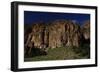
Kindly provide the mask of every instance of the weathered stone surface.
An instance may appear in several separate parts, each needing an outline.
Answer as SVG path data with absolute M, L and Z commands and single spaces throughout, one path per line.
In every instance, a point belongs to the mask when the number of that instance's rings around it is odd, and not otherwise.
M 88 20 L 87 22 L 86 20 L 82 27 L 82 29 L 83 35 L 85 39 L 90 39 L 90 21 Z
M 26 29 L 25 27 L 25 34 L 24 32 L 25 38 L 24 37 L 25 43 L 25 49 L 27 48 L 29 49 L 28 53 L 30 53 L 31 50 L 35 48 L 38 48 L 44 50 L 45 52 L 47 48 L 55 48 L 63 46 L 74 46 L 79 47 L 81 42 L 82 36 L 83 35 L 85 39 L 89 39 L 90 37 L 90 30 L 89 32 L 90 28 L 90 24 L 88 20 L 82 27 L 81 29 L 80 26 L 76 23 L 71 22 L 73 21 L 67 20 L 56 20 L 50 23 L 45 24 L 47 23 L 36 23 L 29 27 L 32 27 L 27 30 Z

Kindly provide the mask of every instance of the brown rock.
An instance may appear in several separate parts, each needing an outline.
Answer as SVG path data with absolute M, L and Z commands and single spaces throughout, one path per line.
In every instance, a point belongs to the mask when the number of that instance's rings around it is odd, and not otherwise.
M 85 21 L 84 25 L 82 27 L 82 32 L 85 39 L 90 39 L 90 21 L 88 20 L 89 21 Z
M 25 34 L 24 32 L 25 38 L 24 37 L 25 43 L 25 48 L 29 48 L 28 52 L 30 53 L 31 50 L 35 48 L 43 49 L 45 52 L 46 48 L 53 48 L 65 46 L 74 46 L 79 47 L 81 42 L 81 36 L 83 35 L 85 39 L 91 38 L 90 37 L 90 30 L 89 32 L 90 27 L 90 23 L 88 22 L 87 21 L 81 29 L 80 26 L 76 23 L 71 22 L 73 21 L 67 20 L 55 20 L 54 22 L 48 23 L 47 24 L 43 23 L 36 23 L 31 26 L 31 28 L 27 29 L 25 27 Z M 82 33 L 81 31 L 82 29 Z

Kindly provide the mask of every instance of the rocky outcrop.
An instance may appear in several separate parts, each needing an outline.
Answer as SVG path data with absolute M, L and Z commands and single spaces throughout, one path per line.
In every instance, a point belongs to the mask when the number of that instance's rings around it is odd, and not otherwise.
M 87 22 L 86 20 L 82 27 L 82 32 L 85 39 L 90 39 L 90 21 L 88 20 Z
M 77 46 L 78 48 L 79 44 L 80 40 L 79 42 L 80 38 L 80 27 L 72 22 L 71 21 L 63 20 L 58 20 L 54 21 L 52 24 L 51 22 L 51 26 L 49 28 L 49 47 L 54 48 L 64 46 Z
M 25 47 L 24 47 L 26 51 L 28 48 L 28 53 L 30 53 L 32 49 L 36 48 L 46 51 L 47 48 L 55 48 L 63 46 L 74 46 L 79 47 L 81 42 L 82 36 L 82 34 L 85 39 L 91 38 L 90 37 L 90 30 L 89 32 L 90 27 L 90 23 L 88 22 L 87 21 L 81 29 L 80 26 L 76 23 L 71 22 L 73 21 L 67 20 L 55 20 L 54 22 L 48 23 L 47 24 L 42 22 L 43 23 L 37 23 L 33 24 L 30 28 L 26 30 L 26 27 L 25 30 L 25 39 L 24 37 L 25 43 Z
M 81 34 L 82 38 L 81 44 L 82 42 L 82 44 L 86 44 L 90 45 L 90 21 L 88 20 L 86 21 L 85 22 L 81 28 L 81 30 L 82 36 Z

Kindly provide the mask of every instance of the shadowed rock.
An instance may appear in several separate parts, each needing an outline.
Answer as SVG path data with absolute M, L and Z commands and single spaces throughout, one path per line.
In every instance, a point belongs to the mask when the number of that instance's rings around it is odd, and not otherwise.
M 82 29 L 83 35 L 85 39 L 90 39 L 90 21 L 89 20 L 87 21 L 83 24 Z
M 83 39 L 82 37 L 82 42 L 86 44 L 90 44 L 90 21 L 88 20 L 86 21 L 85 22 L 81 28 Z

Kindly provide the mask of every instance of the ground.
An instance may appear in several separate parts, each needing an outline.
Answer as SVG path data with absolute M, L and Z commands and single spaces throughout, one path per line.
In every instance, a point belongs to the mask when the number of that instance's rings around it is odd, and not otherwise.
M 34 61 L 41 61 L 54 60 L 64 60 L 77 59 L 85 59 L 90 58 L 90 52 L 89 45 L 84 44 L 86 45 L 79 47 L 66 47 L 52 48 L 54 49 L 49 48 L 47 54 L 48 55 L 44 55 L 36 56 L 28 58 L 28 57 L 24 59 L 25 62 Z

